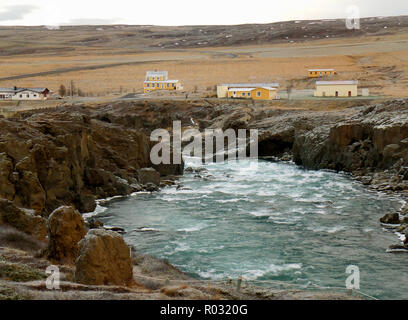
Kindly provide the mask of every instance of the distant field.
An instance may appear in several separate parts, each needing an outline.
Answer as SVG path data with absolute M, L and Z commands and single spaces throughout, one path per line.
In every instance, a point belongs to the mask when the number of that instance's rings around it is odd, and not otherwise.
M 145 71 L 155 69 L 169 70 L 169 78 L 180 79 L 186 91 L 190 93 L 195 91 L 203 96 L 213 94 L 215 85 L 224 82 L 280 82 L 284 91 L 289 81 L 298 89 L 313 89 L 314 81 L 306 78 L 307 68 L 335 68 L 339 74 L 332 79 L 358 79 L 361 87 L 370 88 L 370 94 L 397 97 L 408 97 L 408 17 L 368 20 L 366 30 L 355 33 L 343 33 L 339 23 L 327 22 L 317 26 L 309 22 L 262 25 L 262 33 L 256 27 L 240 26 L 228 26 L 178 27 L 97 26 L 65 27 L 60 30 L 47 30 L 43 28 L 9 27 L 0 27 L 0 87 L 13 86 L 26 86 L 47 87 L 56 92 L 61 83 L 68 87 L 71 80 L 88 96 L 109 96 L 141 92 Z M 240 41 L 238 37 L 240 27 L 253 32 L 253 40 L 246 33 Z M 203 41 L 214 46 L 197 45 L 195 41 Z M 220 34 L 226 34 L 224 44 L 220 39 Z M 205 34 L 207 40 L 197 40 Z M 233 34 L 235 41 L 230 40 L 229 34 Z M 170 45 L 170 39 L 179 46 Z M 383 24 L 390 26 L 384 29 Z M 15 79 L 3 80 L 10 77 Z

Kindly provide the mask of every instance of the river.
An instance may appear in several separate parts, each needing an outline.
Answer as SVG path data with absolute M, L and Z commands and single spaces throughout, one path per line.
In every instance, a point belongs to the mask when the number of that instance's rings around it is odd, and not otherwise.
M 407 253 L 394 254 L 385 252 L 389 244 L 398 243 L 398 237 L 379 223 L 379 218 L 386 213 L 398 210 L 403 205 L 399 198 L 370 190 L 346 174 L 323 171 L 309 171 L 290 163 L 248 160 L 232 161 L 219 164 L 199 165 L 190 159 L 185 166 L 203 167 L 208 171 L 200 174 L 207 179 L 195 177 L 196 173 L 186 173 L 180 180 L 185 190 L 177 190 L 175 186 L 167 187 L 156 193 L 139 193 L 105 202 L 97 208 L 98 216 L 105 224 L 123 227 L 128 231 L 124 238 L 140 252 L 165 259 L 190 275 L 202 279 L 222 279 L 242 277 L 247 280 L 258 280 L 260 284 L 278 280 L 300 289 L 313 286 L 345 287 L 347 265 L 357 265 L 360 271 L 360 290 L 380 299 L 408 299 Z

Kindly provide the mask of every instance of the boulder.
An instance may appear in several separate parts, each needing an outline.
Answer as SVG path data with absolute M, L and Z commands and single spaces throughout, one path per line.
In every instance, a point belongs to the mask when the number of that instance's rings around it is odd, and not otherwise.
M 153 165 L 153 168 L 160 173 L 161 176 L 179 175 L 183 175 L 184 171 L 184 162 L 180 163 L 182 164 L 163 164 Z
M 42 217 L 35 215 L 33 210 L 23 209 L 16 207 L 11 201 L 4 199 L 0 199 L 0 224 L 6 224 L 12 226 L 18 230 L 30 235 L 39 240 L 45 240 L 47 235 L 46 220 Z
M 87 234 L 79 243 L 79 253 L 76 262 L 75 281 L 79 283 L 93 285 L 128 285 L 132 282 L 133 276 L 133 266 L 131 261 L 130 250 L 121 236 L 115 232 L 102 229 L 92 229 Z
M 93 229 L 102 228 L 104 226 L 103 222 L 95 218 L 89 218 L 86 223 L 88 229 Z
M 148 191 L 149 192 L 154 192 L 159 191 L 159 187 L 156 185 L 152 183 L 148 183 L 144 186 L 144 190 Z
M 400 223 L 399 214 L 397 213 L 387 213 L 389 214 L 385 214 L 381 219 L 380 217 L 380 221 L 381 223 L 392 224 L 398 224 Z
M 78 254 L 78 242 L 85 236 L 86 232 L 85 223 L 80 213 L 72 207 L 63 206 L 53 211 L 49 217 L 47 223 L 47 229 L 49 240 L 47 251 L 47 257 L 52 261 L 64 264 L 74 264 Z
M 142 168 L 137 171 L 138 178 L 139 182 L 143 185 L 145 185 L 149 183 L 152 183 L 159 187 L 160 183 L 160 173 L 153 168 Z

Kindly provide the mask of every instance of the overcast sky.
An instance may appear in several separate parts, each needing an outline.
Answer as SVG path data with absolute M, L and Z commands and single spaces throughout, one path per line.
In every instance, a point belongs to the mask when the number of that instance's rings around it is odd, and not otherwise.
M 59 25 L 98 24 L 179 25 L 265 23 L 289 20 L 335 18 L 343 18 L 347 16 L 347 8 L 353 5 L 358 7 L 362 17 L 401 15 L 408 15 L 408 0 L 285 0 L 281 1 L 271 0 L 177 0 L 101 0 L 97 1 L 79 0 L 0 0 L 0 25 Z

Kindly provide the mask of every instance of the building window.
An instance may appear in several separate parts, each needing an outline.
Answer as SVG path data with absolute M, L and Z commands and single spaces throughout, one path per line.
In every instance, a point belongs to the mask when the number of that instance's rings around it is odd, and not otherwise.
M 245 95 L 244 91 L 242 94 L 243 98 Z
M 172 87 L 175 87 L 175 84 L 173 82 Z
M 259 91 L 257 91 L 257 97 L 260 97 L 261 96 L 261 92 Z
M 247 96 L 248 94 L 248 98 L 250 96 L 250 92 L 248 92 Z
M 20 98 L 24 97 L 22 96 L 24 95 L 20 94 Z

